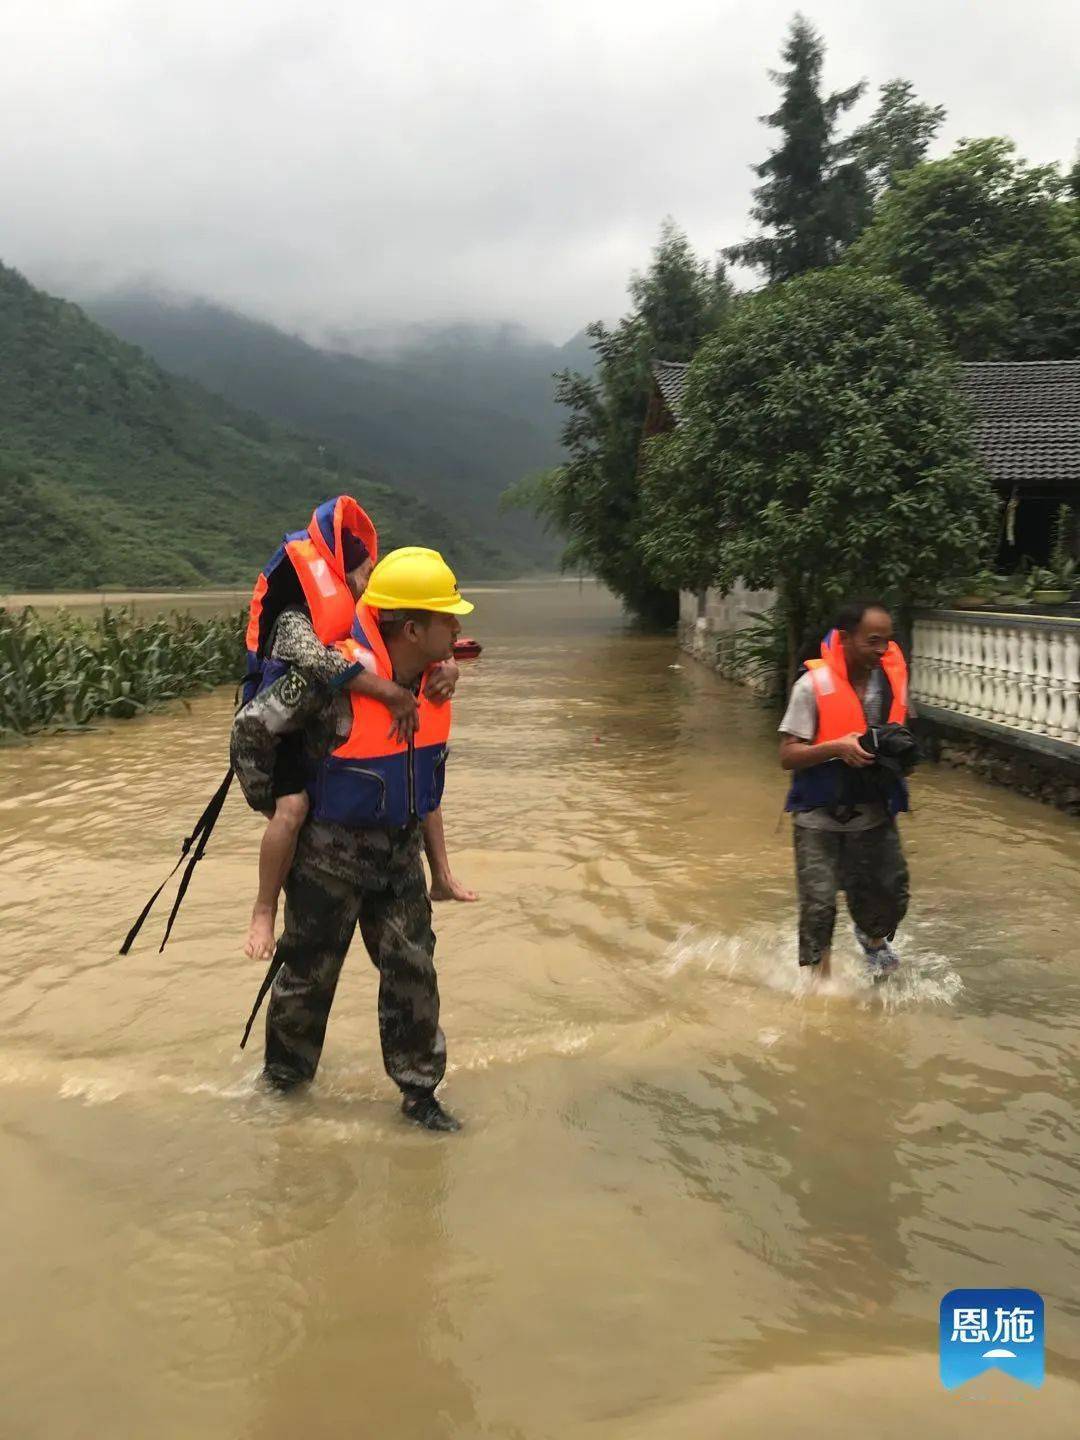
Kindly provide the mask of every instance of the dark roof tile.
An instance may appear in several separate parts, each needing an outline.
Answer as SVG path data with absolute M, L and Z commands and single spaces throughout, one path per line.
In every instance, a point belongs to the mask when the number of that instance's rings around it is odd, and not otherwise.
M 1042 483 L 1080 488 L 1080 360 L 1037 362 L 972 362 L 961 365 L 960 388 L 972 404 L 975 414 L 977 448 L 994 481 L 1009 488 Z M 653 373 L 662 399 L 677 422 L 684 413 L 689 364 L 660 360 L 653 364 Z
M 677 423 L 682 417 L 689 367 L 688 363 L 668 361 L 655 361 L 652 367 L 653 374 L 665 404 Z
M 977 447 L 994 481 L 1008 487 L 1038 484 L 1080 487 L 1080 360 L 1036 362 L 970 362 L 961 366 L 960 387 L 975 411 Z

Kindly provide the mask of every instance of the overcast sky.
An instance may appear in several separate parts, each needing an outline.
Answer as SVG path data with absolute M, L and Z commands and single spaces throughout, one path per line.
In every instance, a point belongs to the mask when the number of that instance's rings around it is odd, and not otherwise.
M 773 106 L 775 92 L 767 77 L 796 4 L 780 0 L 382 0 L 0 0 L 0 258 L 39 282 L 71 293 L 142 278 L 213 298 L 289 326 L 361 326 L 457 319 L 519 320 L 551 339 L 563 340 L 589 319 L 621 314 L 628 272 L 646 263 L 662 217 L 671 213 L 706 255 L 744 235 L 754 161 L 764 158 L 771 134 L 755 118 Z M 802 8 L 827 38 L 829 85 L 908 77 L 924 99 L 948 106 L 945 147 L 964 135 L 1009 134 L 1032 161 L 1071 160 L 1079 130 L 1080 4 L 1075 0 L 810 0 Z

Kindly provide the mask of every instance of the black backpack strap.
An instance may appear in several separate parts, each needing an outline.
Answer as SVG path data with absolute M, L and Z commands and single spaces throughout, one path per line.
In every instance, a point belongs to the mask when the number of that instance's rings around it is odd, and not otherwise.
M 210 835 L 219 816 L 232 781 L 234 772 L 231 766 L 220 785 L 195 824 L 191 833 L 183 841 L 178 861 L 145 905 L 129 931 L 119 951 L 122 956 L 127 954 L 159 896 L 195 846 L 195 850 L 184 873 L 160 949 L 164 950 L 181 902 L 189 885 L 194 867 L 205 851 Z
M 247 1021 L 240 1044 L 240 1048 L 244 1049 L 256 1018 L 266 996 L 272 986 L 277 974 L 284 962 L 275 954 L 266 973 Z
M 235 772 L 230 766 L 224 779 L 207 806 L 187 844 L 198 835 L 198 842 L 183 874 L 158 953 L 162 953 L 169 938 L 180 907 L 191 881 L 195 866 L 203 856 L 211 834 L 220 814 Z

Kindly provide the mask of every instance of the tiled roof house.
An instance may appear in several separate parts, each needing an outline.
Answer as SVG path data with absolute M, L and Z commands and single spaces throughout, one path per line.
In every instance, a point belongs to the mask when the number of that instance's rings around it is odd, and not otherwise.
M 674 427 L 682 417 L 682 411 L 689 369 L 689 363 L 679 362 L 656 361 L 652 367 L 655 384 L 654 399 L 659 399 L 658 414 L 665 413 L 669 423 L 658 423 L 653 431 L 649 432 L 648 417 L 646 421 L 646 433 L 657 433 Z
M 961 364 L 961 386 L 975 413 L 977 447 L 996 486 L 1009 493 L 1015 488 L 1037 491 L 1047 496 L 1080 497 L 1080 360 L 1037 362 L 978 362 Z M 656 409 L 652 434 L 675 427 L 683 415 L 689 367 L 687 363 L 665 361 L 653 363 Z
M 996 485 L 1003 490 L 1036 490 L 1049 498 L 1058 494 L 1062 499 L 1080 495 L 1080 360 L 1036 362 L 986 362 L 962 364 L 961 388 L 975 409 L 977 446 Z
M 1036 362 L 977 362 L 961 364 L 960 386 L 974 410 L 977 448 L 996 487 L 1006 496 L 1018 495 L 1016 545 L 1002 560 L 1014 560 L 1024 553 L 1043 561 L 1048 553 L 1056 510 L 1063 501 L 1080 507 L 1080 360 Z M 666 361 L 653 363 L 654 390 L 645 424 L 646 436 L 675 428 L 684 413 L 689 364 Z

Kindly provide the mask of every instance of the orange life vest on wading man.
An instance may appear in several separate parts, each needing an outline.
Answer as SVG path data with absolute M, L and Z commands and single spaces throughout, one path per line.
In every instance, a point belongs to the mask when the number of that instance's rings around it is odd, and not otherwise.
M 907 786 L 901 777 L 890 775 L 884 789 L 877 768 L 853 769 L 840 760 L 831 760 L 795 772 L 785 807 L 789 812 L 868 803 L 884 803 L 890 816 L 909 809 Z M 821 658 L 805 662 L 814 687 L 818 720 L 813 743 L 825 743 L 853 733 L 862 735 L 870 728 L 861 702 L 848 677 L 847 662 L 838 630 L 832 629 L 821 644 Z M 896 643 L 891 641 L 880 663 L 887 690 L 886 722 L 903 725 L 907 719 L 908 671 L 903 654 Z
M 423 682 L 419 694 L 419 724 L 414 738 L 405 743 L 388 735 L 388 710 L 379 702 L 351 692 L 352 720 L 349 736 L 322 762 L 310 787 L 313 818 L 356 828 L 400 827 L 437 809 L 442 799 L 449 746 L 452 707 L 450 701 L 436 705 L 427 698 Z M 363 652 L 371 652 L 379 675 L 393 681 L 393 667 L 378 625 L 378 612 L 363 604 L 356 608 L 352 636 L 336 646 L 350 660 L 358 663 Z
M 376 529 L 367 514 L 351 496 L 342 495 L 321 503 L 314 511 L 307 529 L 289 533 L 257 579 L 250 606 L 246 636 L 247 670 L 242 693 L 243 704 L 285 672 L 286 666 L 267 657 L 266 648 L 275 622 L 294 595 L 298 581 L 317 637 L 325 646 L 348 638 L 356 614 L 356 601 L 346 581 L 347 572 L 363 561 L 362 555 L 350 565 L 350 546 L 358 541 L 368 553 L 373 565 L 378 561 Z

